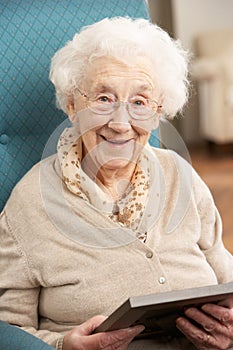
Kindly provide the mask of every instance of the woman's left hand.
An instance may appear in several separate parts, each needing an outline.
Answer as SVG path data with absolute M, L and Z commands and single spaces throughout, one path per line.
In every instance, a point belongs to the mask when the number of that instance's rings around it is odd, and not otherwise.
M 190 308 L 185 311 L 185 315 L 189 318 L 184 317 L 180 317 L 176 320 L 177 328 L 194 344 L 197 349 L 202 350 L 233 350 L 233 296 L 232 296 L 217 304 L 204 304 L 201 309 L 194 308 Z M 192 324 L 192 320 L 195 320 L 196 325 Z

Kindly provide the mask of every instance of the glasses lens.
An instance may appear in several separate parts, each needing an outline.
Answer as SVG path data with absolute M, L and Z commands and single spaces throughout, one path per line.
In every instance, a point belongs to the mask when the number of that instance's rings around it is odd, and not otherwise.
M 128 112 L 132 119 L 145 120 L 150 118 L 154 116 L 156 112 L 154 108 L 151 106 L 149 101 L 144 99 L 139 100 L 138 97 L 136 100 L 134 99 L 128 102 L 124 102 L 114 101 L 110 99 L 105 96 L 94 100 L 89 99 L 88 104 L 88 108 L 94 113 L 99 115 L 104 114 L 102 115 L 107 115 L 112 113 L 122 104 L 126 104 Z
M 150 118 L 155 115 L 155 110 L 151 107 L 148 105 L 140 105 L 133 103 L 129 103 L 128 106 L 129 114 L 130 114 L 132 118 L 140 120 L 145 120 Z
M 100 103 L 97 101 L 89 101 L 88 106 L 89 109 L 93 112 L 97 114 L 111 114 L 114 110 L 114 104 L 112 103 Z
M 88 102 L 88 106 L 94 113 L 99 114 L 109 114 L 113 112 L 116 108 L 115 103 L 116 105 L 116 102 L 115 97 L 111 94 L 97 94 L 94 98 L 90 98 Z

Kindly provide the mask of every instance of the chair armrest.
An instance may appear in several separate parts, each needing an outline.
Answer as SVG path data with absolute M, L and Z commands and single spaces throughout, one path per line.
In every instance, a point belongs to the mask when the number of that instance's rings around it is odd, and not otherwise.
M 15 349 L 20 350 L 52 350 L 55 349 L 38 338 L 30 334 L 15 326 L 14 326 L 2 321 L 0 321 L 0 349 L 15 350 Z

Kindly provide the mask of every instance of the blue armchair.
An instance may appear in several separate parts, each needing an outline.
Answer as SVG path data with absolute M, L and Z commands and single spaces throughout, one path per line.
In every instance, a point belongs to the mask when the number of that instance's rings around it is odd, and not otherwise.
M 82 26 L 90 24 L 105 17 L 120 16 L 142 17 L 149 18 L 145 0 L 71 0 L 67 1 L 59 0 L 1 0 L 0 7 L 1 28 L 0 26 L 1 48 L 0 54 L 1 68 L 0 104 L 1 108 L 0 123 L 0 212 L 8 198 L 12 189 L 19 179 L 37 162 L 41 159 L 44 147 L 51 134 L 66 118 L 64 114 L 56 109 L 53 88 L 48 79 L 50 60 L 54 53 L 68 41 Z M 0 350 L 34 349 L 51 349 L 51 347 L 36 338 L 14 326 L 0 322 Z M 154 144 L 159 144 L 155 135 L 151 139 Z
M 54 349 L 54 348 L 45 343 L 38 338 L 22 330 L 17 327 L 13 326 L 2 321 L 0 321 L 0 350 L 50 350 Z
M 87 25 L 106 17 L 125 15 L 148 18 L 148 12 L 144 0 L 71 0 L 67 1 L 59 0 L 10 0 L 1 0 L 0 11 L 1 25 L 0 29 L 1 41 L 1 49 L 0 53 L 1 69 L 0 103 L 1 107 L 0 126 L 0 210 L 2 209 L 14 185 L 40 158 L 47 140 L 55 128 L 66 118 L 64 114 L 56 109 L 53 88 L 48 79 L 50 60 L 54 53 L 68 41 L 82 26 Z

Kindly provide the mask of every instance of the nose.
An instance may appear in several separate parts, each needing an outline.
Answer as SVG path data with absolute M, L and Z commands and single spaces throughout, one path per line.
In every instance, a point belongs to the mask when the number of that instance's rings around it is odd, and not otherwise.
M 110 128 L 119 133 L 124 133 L 130 130 L 131 129 L 131 125 L 130 120 L 131 118 L 129 114 L 127 109 L 126 104 L 121 102 L 120 106 L 112 113 L 111 118 L 108 124 L 109 128 Z

